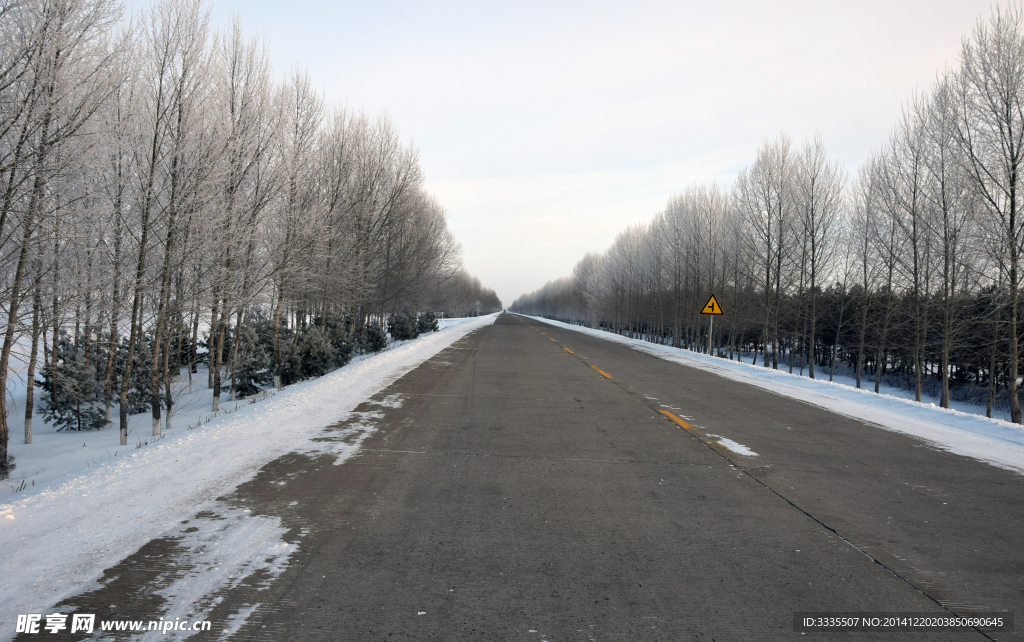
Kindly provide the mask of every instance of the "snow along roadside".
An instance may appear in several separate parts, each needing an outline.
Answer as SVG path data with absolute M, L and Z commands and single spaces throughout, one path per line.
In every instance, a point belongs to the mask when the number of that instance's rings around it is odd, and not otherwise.
M 701 369 L 732 380 L 752 385 L 893 431 L 915 436 L 949 452 L 977 459 L 1008 470 L 1024 473 L 1024 427 L 1007 422 L 882 394 L 878 395 L 866 390 L 824 380 L 802 377 L 779 370 L 775 370 L 621 336 L 616 334 L 538 317 L 529 317 L 538 321 L 626 345 L 638 351 L 687 366 Z
M 12 634 L 18 613 L 50 613 L 49 607 L 72 595 L 94 588 L 103 570 L 118 563 L 148 541 L 174 529 L 183 519 L 191 518 L 198 507 L 250 480 L 263 465 L 286 453 L 308 446 L 323 428 L 342 419 L 360 403 L 470 332 L 495 322 L 496 314 L 466 320 L 347 366 L 318 379 L 289 386 L 266 400 L 241 407 L 231 414 L 217 417 L 196 429 L 173 435 L 145 448 L 117 458 L 34 495 L 0 504 L 0 578 L 0 639 Z

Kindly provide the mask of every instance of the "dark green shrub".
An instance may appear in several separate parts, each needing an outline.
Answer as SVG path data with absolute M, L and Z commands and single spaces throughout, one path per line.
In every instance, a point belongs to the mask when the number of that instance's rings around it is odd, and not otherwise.
M 238 351 L 236 356 L 235 377 L 235 388 L 237 397 L 245 397 L 259 393 L 264 385 L 272 384 L 273 376 L 271 369 L 272 343 L 269 339 L 268 324 L 265 318 L 251 312 L 243 323 L 238 339 Z
M 61 332 L 55 359 L 42 368 L 43 382 L 38 382 L 44 390 L 41 396 L 41 415 L 59 430 L 96 430 L 108 425 L 103 398 L 103 386 L 97 379 L 97 369 L 93 355 L 86 361 L 84 347 L 76 345 L 65 332 Z
M 376 353 L 385 349 L 387 345 L 387 338 L 383 328 L 377 325 L 368 325 L 363 329 L 359 344 L 362 353 Z
M 317 327 L 312 327 L 307 329 L 300 339 L 297 351 L 301 365 L 301 378 L 313 378 L 322 376 L 333 370 L 333 349 L 329 340 L 321 329 Z
M 281 384 L 287 386 L 302 380 L 302 362 L 300 354 L 296 346 L 290 341 L 280 343 L 280 353 L 281 363 L 280 368 Z
M 396 340 L 408 340 L 417 338 L 419 334 L 419 329 L 417 321 L 413 315 L 404 312 L 401 314 L 393 316 L 389 325 L 389 329 L 392 339 Z
M 438 321 L 436 315 L 432 312 L 425 312 L 420 314 L 417 320 L 418 329 L 420 334 L 424 334 L 429 332 L 436 331 L 439 329 Z
M 326 324 L 326 335 L 332 346 L 332 368 L 338 368 L 343 367 L 350 362 L 355 347 L 349 336 L 349 332 L 351 327 L 351 321 L 349 317 L 339 319 L 332 317 L 328 317 Z

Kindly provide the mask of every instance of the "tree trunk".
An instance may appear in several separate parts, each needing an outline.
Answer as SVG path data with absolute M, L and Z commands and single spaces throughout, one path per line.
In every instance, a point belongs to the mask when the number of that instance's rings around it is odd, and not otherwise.
M 988 381 L 988 391 L 986 409 L 986 418 L 992 418 L 992 410 L 996 393 L 996 375 L 995 371 L 996 365 L 996 357 L 998 346 L 999 325 L 1000 325 L 998 313 L 994 324 L 993 338 L 990 356 L 990 361 Z
M 33 295 L 33 306 L 31 340 L 28 368 L 26 375 L 26 391 L 24 437 L 24 444 L 32 444 L 32 417 L 34 409 L 34 380 L 41 326 L 41 296 L 39 287 L 35 287 Z
M 9 303 L 7 325 L 0 354 L 0 480 L 9 480 L 9 456 L 8 452 L 9 432 L 7 421 L 8 412 L 6 394 L 11 350 L 14 344 L 17 325 L 17 316 L 27 264 L 28 253 L 35 225 L 35 219 L 41 204 L 45 187 L 45 179 L 43 175 L 43 159 L 46 151 L 42 148 L 38 153 L 35 169 L 36 173 L 31 200 L 24 223 L 18 260 L 13 278 Z M 42 140 L 46 140 L 47 128 L 44 124 Z

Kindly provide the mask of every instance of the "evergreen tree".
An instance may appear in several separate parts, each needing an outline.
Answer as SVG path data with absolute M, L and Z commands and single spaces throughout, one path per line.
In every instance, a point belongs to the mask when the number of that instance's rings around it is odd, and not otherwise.
M 236 393 L 238 397 L 250 396 L 261 391 L 261 386 L 270 384 L 273 380 L 270 351 L 272 347 L 269 332 L 270 325 L 263 317 L 251 313 L 242 325 L 238 338 L 238 349 L 235 375 L 236 379 Z
M 351 360 L 354 347 L 353 343 L 349 339 L 349 329 L 351 325 L 351 319 L 347 316 L 341 323 L 329 317 L 325 324 L 327 337 L 330 342 L 332 350 L 332 368 L 339 368 L 348 364 Z
M 416 317 L 406 312 L 393 316 L 389 324 L 389 331 L 393 340 L 409 340 L 417 338 L 419 334 L 419 329 Z
M 60 430 L 97 430 L 107 425 L 102 385 L 97 379 L 94 358 L 86 359 L 84 348 L 73 341 L 63 331 L 58 341 L 57 353 L 52 361 L 43 367 L 43 382 L 37 382 L 43 389 L 41 400 L 41 415 Z
M 420 314 L 417 320 L 417 324 L 419 333 L 423 334 L 434 331 L 438 331 L 439 327 L 437 317 L 433 312 L 425 312 Z
M 387 344 L 387 338 L 383 328 L 377 325 L 367 325 L 362 332 L 359 344 L 362 353 L 376 353 L 384 350 Z
M 135 349 L 132 356 L 132 364 L 127 394 L 127 414 L 136 414 L 151 411 L 152 392 L 150 387 L 152 363 L 149 357 L 152 350 L 152 336 L 146 335 L 143 339 L 144 350 Z M 128 350 L 128 338 L 123 338 L 116 356 L 117 374 L 119 380 L 124 376 Z
M 320 327 L 311 327 L 306 330 L 300 339 L 298 349 L 298 354 L 301 364 L 301 375 L 303 379 L 323 376 L 333 369 L 333 349 L 329 340 Z

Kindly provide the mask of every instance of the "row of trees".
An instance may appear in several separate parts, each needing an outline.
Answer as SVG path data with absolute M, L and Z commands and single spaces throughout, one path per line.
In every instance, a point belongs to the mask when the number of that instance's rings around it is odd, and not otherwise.
M 23 362 L 29 384 L 25 410 L 25 441 L 31 443 L 34 383 L 40 369 L 48 408 L 88 391 L 102 400 L 105 421 L 118 407 L 121 444 L 126 444 L 129 412 L 149 411 L 155 436 L 172 412 L 171 383 L 183 367 L 208 361 L 214 411 L 225 387 L 242 395 L 263 375 L 280 384 L 313 373 L 302 360 L 342 364 L 354 350 L 371 349 L 399 315 L 461 314 L 501 309 L 496 297 L 460 268 L 460 247 L 448 229 L 443 208 L 425 191 L 416 149 L 402 142 L 390 120 L 328 105 L 298 69 L 278 80 L 262 43 L 244 35 L 239 25 L 215 34 L 200 0 L 163 0 L 135 20 L 124 21 L 114 0 L 0 0 L 0 217 L 0 299 L 4 314 L 0 390 L 7 391 L 14 362 Z M 0 479 L 8 475 L 8 394 L 0 395 Z
M 950 404 L 951 386 L 963 396 L 985 398 L 989 414 L 1002 389 L 1013 421 L 1021 423 L 1019 334 L 1022 244 L 1024 240 L 1021 173 L 1024 169 L 1024 15 L 1018 7 L 1006 11 L 998 8 L 964 40 L 959 67 L 941 75 L 929 92 L 910 100 L 886 145 L 869 159 L 852 178 L 827 154 L 819 136 L 795 146 L 786 135 L 765 143 L 730 188 L 697 185 L 674 197 L 650 223 L 626 229 L 603 254 L 588 254 L 577 263 L 572 276 L 552 282 L 512 303 L 511 310 L 563 319 L 693 349 L 711 349 L 729 358 L 748 352 L 766 367 L 795 369 L 812 377 L 845 364 L 860 386 L 871 375 L 876 393 L 884 376 L 892 376 L 914 389 L 917 401 L 934 381 L 943 408 Z M 708 323 L 697 314 L 713 291 L 728 314 L 708 341 Z

